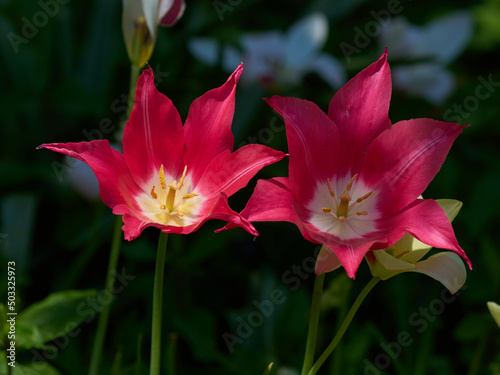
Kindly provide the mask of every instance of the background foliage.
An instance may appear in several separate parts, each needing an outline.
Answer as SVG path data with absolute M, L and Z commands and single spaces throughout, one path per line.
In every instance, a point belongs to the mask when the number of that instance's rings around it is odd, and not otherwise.
M 98 200 L 85 199 L 70 183 L 74 165 L 60 155 L 34 149 L 43 142 L 86 141 L 93 137 L 113 140 L 125 116 L 129 79 L 129 64 L 121 34 L 121 0 L 58 1 L 58 11 L 16 51 L 7 35 L 12 32 L 22 36 L 22 26 L 41 10 L 41 4 L 30 0 L 1 0 L 0 5 L 0 218 L 1 296 L 6 301 L 6 261 L 16 261 L 18 306 L 20 311 L 56 292 L 102 290 L 106 271 L 113 220 L 111 211 Z M 493 86 L 489 97 L 479 101 L 476 109 L 459 116 L 461 125 L 471 124 L 455 143 L 443 167 L 426 192 L 425 197 L 458 199 L 465 203 L 454 223 L 456 235 L 475 267 L 457 298 L 452 301 L 437 282 L 418 274 L 404 274 L 380 284 L 366 300 L 333 360 L 321 371 L 326 374 L 500 374 L 500 332 L 486 310 L 486 301 L 500 301 L 500 262 L 498 221 L 500 184 L 498 108 L 500 90 Z M 294 226 L 283 223 L 256 224 L 261 234 L 256 240 L 240 229 L 216 234 L 212 232 L 223 224 L 212 221 L 189 237 L 170 236 L 165 287 L 164 325 L 166 332 L 165 358 L 175 349 L 178 374 L 260 374 L 272 360 L 277 374 L 293 374 L 301 367 L 312 286 L 311 262 L 316 246 L 304 240 Z M 348 64 L 339 46 L 342 42 L 353 43 L 357 30 L 374 19 L 370 11 L 386 10 L 389 2 L 372 0 L 308 1 L 221 0 L 217 1 L 188 1 L 184 16 L 172 29 L 160 29 L 156 48 L 150 63 L 156 73 L 158 89 L 172 99 L 184 120 L 191 100 L 226 81 L 227 75 L 220 66 L 208 67 L 189 54 L 187 44 L 191 37 L 208 36 L 237 45 L 240 33 L 287 28 L 311 11 L 323 11 L 330 21 L 329 37 L 323 50 L 341 60 L 349 78 L 378 58 L 381 48 L 376 37 Z M 459 9 L 471 12 L 475 23 L 473 38 L 459 58 L 448 66 L 458 83 L 451 96 L 439 106 L 395 90 L 389 115 L 392 121 L 421 117 L 443 118 L 445 113 L 476 93 L 479 77 L 499 81 L 500 5 L 499 1 L 401 0 L 402 13 L 411 23 L 420 24 Z M 148 362 L 153 277 L 157 232 L 148 228 L 140 238 L 123 246 L 118 268 L 133 278 L 116 296 L 105 347 L 103 373 L 122 374 L 144 373 Z M 300 86 L 270 92 L 256 85 L 238 88 L 236 115 L 233 125 L 236 146 L 251 139 L 286 152 L 286 140 L 281 121 L 261 99 L 276 93 L 310 99 L 325 109 L 335 91 L 315 74 L 308 74 Z M 79 327 L 58 341 L 42 341 L 36 348 L 17 352 L 17 362 L 33 367 L 39 373 L 86 374 L 96 323 L 95 314 L 79 312 Z M 370 276 L 368 266 L 362 264 L 355 280 L 349 280 L 341 270 L 328 275 L 319 346 L 323 347 L 332 339 L 340 318 Z M 239 326 L 277 289 L 284 294 L 271 313 L 229 352 L 223 333 L 237 334 Z M 255 185 L 256 179 L 229 201 L 234 209 L 241 210 Z M 258 178 L 287 175 L 287 160 L 265 168 Z M 220 16 L 220 3 L 232 8 Z M 398 355 L 383 357 L 385 347 Z M 391 363 L 375 369 L 387 357 Z M 262 128 L 275 129 L 262 136 Z M 44 367 L 41 358 L 52 364 Z

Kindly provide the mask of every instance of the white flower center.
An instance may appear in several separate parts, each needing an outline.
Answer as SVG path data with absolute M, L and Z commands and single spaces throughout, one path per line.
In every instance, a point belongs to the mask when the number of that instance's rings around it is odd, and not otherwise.
M 183 173 L 177 185 L 177 181 L 170 178 L 171 183 L 167 186 L 162 164 L 158 175 L 153 176 L 148 185 L 151 189 L 149 194 L 145 193 L 138 196 L 136 200 L 142 210 L 142 214 L 148 218 L 153 222 L 166 225 L 179 226 L 186 226 L 192 224 L 196 219 L 203 200 L 201 196 L 192 192 L 192 185 L 189 176 L 186 176 L 187 166 L 185 166 Z
M 318 184 L 313 200 L 309 203 L 307 208 L 314 213 L 308 221 L 322 231 L 335 235 L 341 240 L 345 240 L 364 237 L 363 236 L 376 230 L 375 220 L 379 218 L 379 214 L 376 208 L 377 198 L 377 192 L 371 191 L 365 184 L 360 181 L 355 181 L 357 174 L 347 182 L 346 178 L 340 180 L 332 187 L 329 179 L 324 184 Z M 343 193 L 339 195 L 341 190 L 340 186 L 345 186 Z

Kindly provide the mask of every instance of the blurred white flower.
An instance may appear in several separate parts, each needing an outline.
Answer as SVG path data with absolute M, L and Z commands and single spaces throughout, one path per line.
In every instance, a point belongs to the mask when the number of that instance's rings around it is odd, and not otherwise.
M 172 26 L 182 15 L 185 9 L 185 4 L 184 0 L 123 0 L 122 25 L 122 30 L 128 54 L 130 59 L 133 64 L 139 67 L 144 66 L 151 56 L 156 40 L 158 30 L 158 26 Z
M 194 38 L 188 44 L 189 51 L 201 61 L 211 66 L 216 65 L 222 56 L 222 67 L 229 72 L 233 71 L 235 66 L 243 61 L 246 73 L 242 75 L 242 82 L 258 82 L 266 86 L 274 85 L 285 86 L 292 86 L 300 83 L 304 75 L 310 72 L 315 72 L 334 88 L 339 88 L 346 80 L 344 68 L 338 60 L 327 54 L 320 52 L 326 41 L 329 28 L 327 18 L 322 14 L 316 13 L 303 18 L 293 25 L 286 33 L 275 30 L 253 34 L 243 34 L 240 39 L 241 51 L 229 45 L 222 46 L 217 40 L 208 38 Z
M 446 68 L 448 64 L 455 60 L 468 44 L 472 36 L 473 30 L 473 20 L 471 15 L 464 11 L 458 11 L 436 19 L 424 26 L 411 25 L 404 17 L 393 18 L 390 23 L 382 29 L 380 36 L 380 43 L 383 48 L 387 47 L 392 60 L 417 61 L 411 64 L 392 67 L 394 86 L 415 96 L 421 97 L 436 105 L 440 104 L 448 97 L 455 87 L 455 80 L 453 76 Z

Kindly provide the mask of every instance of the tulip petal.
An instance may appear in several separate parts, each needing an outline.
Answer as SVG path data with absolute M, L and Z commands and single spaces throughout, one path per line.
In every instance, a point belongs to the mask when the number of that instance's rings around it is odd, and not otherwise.
M 297 201 L 304 205 L 310 200 L 317 183 L 322 182 L 326 185 L 328 179 L 335 175 L 336 167 L 341 163 L 338 152 L 340 140 L 338 131 L 335 125 L 317 105 L 309 101 L 293 98 L 275 96 L 265 101 L 284 118 L 290 156 L 289 167 L 290 186 Z
M 338 258 L 335 254 L 327 245 L 323 245 L 321 248 L 316 261 L 315 271 L 316 275 L 320 275 L 327 272 L 330 272 L 342 266 Z
M 227 150 L 232 151 L 234 142 L 231 127 L 234 111 L 236 85 L 242 73 L 243 65 L 241 64 L 228 79 L 225 84 L 218 88 L 209 91 L 202 96 L 193 101 L 190 107 L 188 116 L 184 127 L 185 141 L 185 151 L 183 162 L 190 169 L 193 182 L 196 185 L 209 163 L 219 154 Z
M 102 199 L 105 204 L 112 208 L 118 205 L 125 205 L 128 207 L 132 207 L 136 205 L 132 198 L 142 192 L 134 181 L 129 171 L 123 154 L 113 149 L 107 140 L 95 140 L 90 142 L 70 143 L 61 143 L 43 144 L 37 148 L 47 149 L 67 155 L 84 162 L 88 164 L 95 174 L 99 182 L 99 192 Z
M 177 21 L 183 14 L 185 10 L 186 5 L 184 0 L 160 0 L 159 8 L 158 13 L 159 22 L 158 23 L 162 26 L 167 26 L 169 27 L 174 25 Z
M 355 246 L 348 244 L 335 242 L 333 241 L 329 241 L 325 243 L 335 254 L 338 258 L 340 262 L 345 269 L 347 274 L 350 278 L 355 279 L 355 275 L 358 268 L 365 255 L 372 245 L 373 245 L 374 241 L 365 242 Z
M 205 221 L 211 219 L 218 219 L 226 221 L 234 227 L 240 227 L 249 233 L 257 237 L 259 234 L 250 221 L 246 219 L 241 215 L 236 212 L 230 208 L 228 204 L 227 197 L 224 193 L 221 193 L 219 197 L 214 204 L 204 220 Z M 220 229 L 215 231 L 218 232 L 223 229 Z
M 430 119 L 413 119 L 406 121 L 400 121 L 384 132 L 371 143 L 367 151 L 360 176 L 368 186 L 378 190 L 381 196 L 391 197 L 380 201 L 379 210 L 388 216 L 400 210 L 419 197 L 440 169 L 455 139 L 462 131 L 462 127 L 458 124 L 448 123 Z
M 251 197 L 241 215 L 251 221 L 285 221 L 293 223 L 297 223 L 297 216 L 293 208 L 293 196 L 290 190 L 289 179 L 285 177 L 279 177 L 266 180 L 259 179 Z
M 415 264 L 415 268 L 408 272 L 418 272 L 429 276 L 442 283 L 450 292 L 452 294 L 456 293 L 464 284 L 467 276 L 465 267 L 463 262 L 457 254 L 449 252 L 441 252 Z
M 165 165 L 163 169 L 175 179 L 179 171 L 181 158 L 184 145 L 183 127 L 179 114 L 171 101 L 157 90 L 154 84 L 153 70 L 149 68 L 143 72 L 138 81 L 134 107 L 131 113 L 130 118 L 125 127 L 123 139 L 123 146 L 128 166 L 138 185 L 147 189 L 146 184 L 154 174 L 158 174 L 161 164 Z
M 262 145 L 254 144 L 250 144 L 244 146 L 232 153 L 226 151 L 218 155 L 208 166 L 205 172 L 198 183 L 197 188 L 204 196 L 210 197 L 218 194 L 223 191 L 228 197 L 247 185 L 250 179 L 263 167 L 281 160 L 286 154 Z
M 497 303 L 489 301 L 488 303 L 487 301 L 487 306 L 492 316 L 499 327 L 500 329 L 500 305 L 497 304 Z
M 409 270 L 415 268 L 415 265 L 402 260 L 391 255 L 384 250 L 373 250 L 374 254 L 377 259 L 385 269 L 392 271 L 402 271 Z
M 451 223 L 454 219 L 455 219 L 463 205 L 464 204 L 460 201 L 452 199 L 436 199 L 436 201 L 441 207 L 445 212 Z
M 388 115 L 391 92 L 391 81 L 390 70 L 387 59 L 386 51 L 377 61 L 359 73 L 339 90 L 332 99 L 329 105 L 328 115 L 338 128 L 341 136 L 341 154 L 344 162 L 337 174 L 342 177 L 346 175 L 350 178 L 354 174 L 359 172 L 366 148 L 371 141 L 391 125 Z
M 400 231 L 406 231 L 422 242 L 432 247 L 452 250 L 466 260 L 471 270 L 472 268 L 471 263 L 463 250 L 459 245 L 457 241 L 451 224 L 443 209 L 433 200 L 426 200 L 418 199 L 410 205 L 403 211 L 386 220 L 380 220 L 380 224 L 383 226 L 389 225 L 393 228 L 399 228 L 392 233 L 396 237 L 400 237 Z

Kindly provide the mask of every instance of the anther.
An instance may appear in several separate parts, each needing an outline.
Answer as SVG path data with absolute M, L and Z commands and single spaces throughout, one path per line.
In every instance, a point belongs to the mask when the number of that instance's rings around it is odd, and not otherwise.
M 359 216 L 364 215 L 368 215 L 368 212 L 364 211 L 360 212 L 356 212 L 356 214 Z
M 163 203 L 160 207 L 161 210 L 165 210 L 166 208 L 166 207 Z
M 157 199 L 158 197 L 154 190 L 155 190 L 155 187 L 154 184 L 151 190 L 150 194 L 153 199 Z
M 322 210 L 324 213 L 330 213 L 331 211 L 331 209 L 326 207 L 323 207 Z
M 182 188 L 184 179 L 186 174 L 187 168 L 187 164 L 184 168 L 183 173 L 179 182 L 178 188 L 176 189 L 180 190 Z
M 370 196 L 371 196 L 373 192 L 372 191 L 368 193 L 361 197 L 356 200 L 357 203 L 359 203 L 366 199 Z
M 329 190 L 330 194 L 333 198 L 335 198 L 335 194 L 330 184 L 330 182 L 328 178 L 327 180 L 327 186 Z
M 184 195 L 182 199 L 184 200 L 193 198 L 194 197 L 199 195 L 195 193 L 190 193 L 185 195 Z
M 159 176 L 162 189 L 166 189 L 165 177 L 164 176 L 163 165 L 162 163 L 160 168 L 159 175 Z

